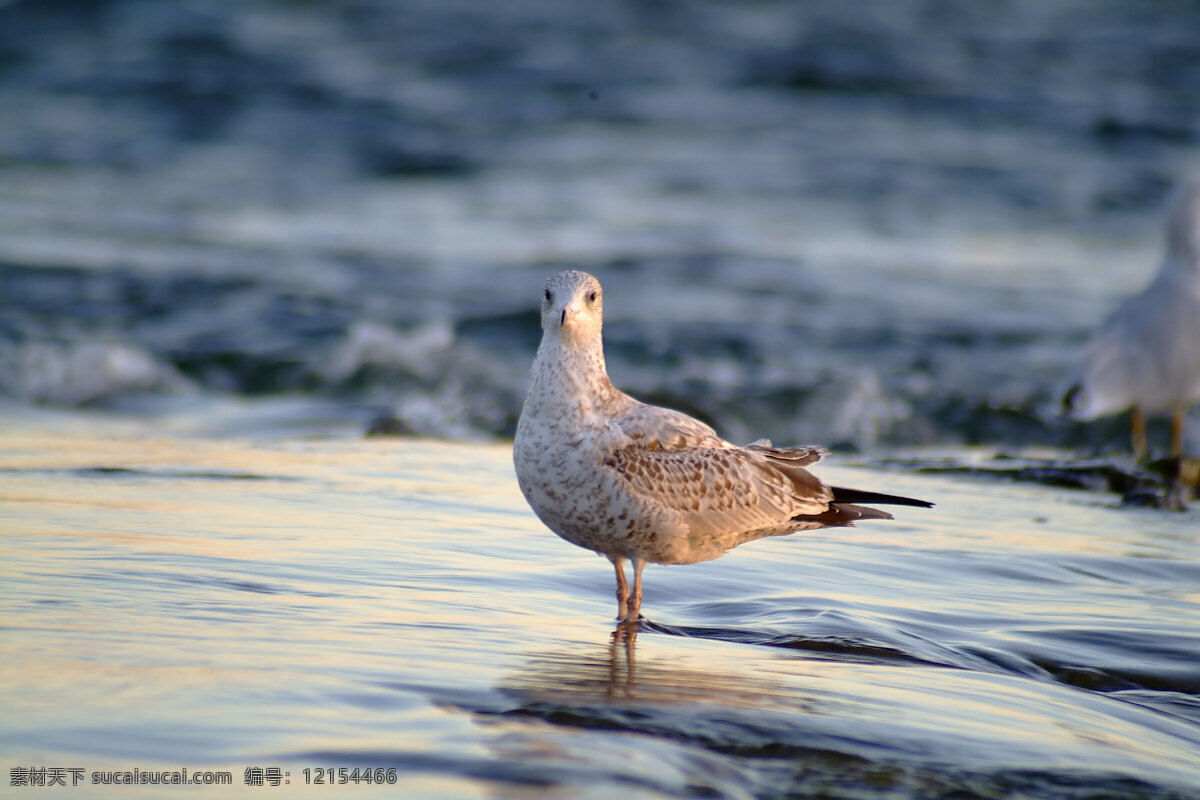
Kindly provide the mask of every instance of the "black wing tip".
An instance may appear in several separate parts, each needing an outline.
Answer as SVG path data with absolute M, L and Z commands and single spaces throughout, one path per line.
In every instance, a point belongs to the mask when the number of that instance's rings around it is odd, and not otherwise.
M 829 487 L 833 493 L 833 503 L 873 503 L 889 505 L 900 505 L 913 507 L 930 508 L 934 507 L 934 503 L 918 499 L 875 492 L 841 487 Z

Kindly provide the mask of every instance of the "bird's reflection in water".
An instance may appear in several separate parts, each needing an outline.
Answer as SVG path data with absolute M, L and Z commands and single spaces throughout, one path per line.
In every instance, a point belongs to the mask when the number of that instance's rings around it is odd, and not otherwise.
M 752 798 L 761 776 L 726 746 L 739 738 L 737 723 L 704 704 L 719 695 L 736 702 L 739 691 L 750 697 L 754 690 L 736 687 L 721 674 L 675 666 L 670 658 L 655 657 L 638 661 L 637 627 L 621 626 L 604 643 L 568 645 L 555 651 L 532 656 L 499 688 L 515 705 L 476 719 L 489 728 L 488 746 L 496 762 L 505 766 L 494 797 L 528 797 L 529 786 L 562 791 L 572 796 Z M 765 702 L 768 689 L 758 688 L 758 700 Z
M 779 681 L 760 670 L 747 669 L 744 651 L 740 660 L 716 647 L 696 652 L 696 639 L 687 640 L 691 647 L 677 649 L 671 636 L 651 636 L 652 647 L 644 647 L 648 640 L 639 640 L 639 625 L 620 624 L 602 645 L 566 644 L 559 650 L 532 655 L 497 688 L 523 704 L 513 712 L 539 714 L 554 706 L 561 709 L 633 704 L 678 707 L 690 704 L 759 709 L 778 709 L 783 696 L 793 712 L 810 708 L 812 702 L 777 673 Z M 801 661 L 789 661 L 788 673 L 792 674 Z M 653 629 L 642 626 L 641 633 Z
M 625 794 L 633 786 L 672 796 L 752 797 L 769 764 L 754 756 L 777 758 L 784 750 L 788 754 L 783 773 L 814 769 L 842 771 L 867 762 L 859 756 L 833 751 L 829 741 L 810 741 L 812 717 L 834 715 L 845 700 L 806 690 L 817 662 L 747 654 L 746 650 L 661 634 L 657 625 L 623 626 L 596 644 L 564 643 L 556 650 L 531 655 L 497 687 L 511 704 L 477 719 L 492 729 L 489 746 L 500 761 L 537 770 L 543 780 L 581 783 L 595 790 L 609 785 Z

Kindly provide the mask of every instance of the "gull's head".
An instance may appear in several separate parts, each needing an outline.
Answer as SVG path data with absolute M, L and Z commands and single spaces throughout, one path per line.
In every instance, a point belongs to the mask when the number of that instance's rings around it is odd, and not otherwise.
M 1176 190 L 1170 201 L 1167 216 L 1168 259 L 1187 265 L 1196 270 L 1200 270 L 1200 178 L 1186 183 Z
M 549 277 L 543 287 L 541 307 L 541 323 L 547 337 L 558 337 L 568 341 L 584 341 L 601 335 L 603 299 L 600 283 L 594 276 L 582 271 L 565 271 Z

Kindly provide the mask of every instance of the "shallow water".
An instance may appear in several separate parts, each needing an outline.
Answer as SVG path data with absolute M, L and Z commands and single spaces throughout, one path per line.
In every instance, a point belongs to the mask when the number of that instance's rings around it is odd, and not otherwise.
M 1105 796 L 1180 798 L 1200 792 L 1200 516 L 1119 509 L 1097 494 L 830 465 L 819 470 L 829 480 L 927 497 L 935 510 L 901 509 L 896 522 L 756 543 L 709 564 L 646 570 L 645 624 L 632 645 L 612 641 L 612 571 L 606 562 L 556 539 L 526 509 L 511 473 L 509 446 L 331 436 L 200 437 L 105 415 L 13 414 L 0 429 L 0 601 L 3 605 L 3 765 L 110 769 L 228 770 L 233 787 L 184 790 L 89 786 L 88 796 L 243 795 L 246 767 L 277 767 L 303 797 L 331 788 L 312 784 L 318 767 L 394 768 L 404 796 L 692 797 Z M 342 791 L 391 796 L 398 789 L 358 783 Z

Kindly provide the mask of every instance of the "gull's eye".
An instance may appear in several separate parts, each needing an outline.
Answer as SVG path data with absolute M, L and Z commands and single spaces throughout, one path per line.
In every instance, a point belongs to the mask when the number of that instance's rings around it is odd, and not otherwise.
M 550 302 L 552 298 L 551 291 L 548 289 L 544 289 L 544 297 L 546 302 Z
M 593 291 L 588 294 L 587 300 L 590 304 L 594 304 L 597 299 L 598 295 L 597 291 Z

